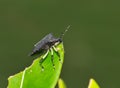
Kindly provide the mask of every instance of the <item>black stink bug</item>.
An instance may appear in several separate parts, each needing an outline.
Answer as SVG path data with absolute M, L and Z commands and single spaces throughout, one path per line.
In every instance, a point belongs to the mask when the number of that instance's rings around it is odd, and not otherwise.
M 30 56 L 32 56 L 36 54 L 39 54 L 44 53 L 43 57 L 41 58 L 39 63 L 40 63 L 41 68 L 42 66 L 42 70 L 44 70 L 44 66 L 43 68 L 42 64 L 45 60 L 50 50 L 51 54 L 51 59 L 54 69 L 55 67 L 53 61 L 54 59 L 53 54 L 53 50 L 56 52 L 60 59 L 60 55 L 56 47 L 54 47 L 62 42 L 62 39 L 64 35 L 70 27 L 70 24 L 66 29 L 61 35 L 59 38 L 55 38 L 52 34 L 52 33 L 49 34 L 44 37 L 44 38 L 34 45 L 34 47 L 31 53 L 30 52 Z M 61 59 L 58 60 L 61 61 Z

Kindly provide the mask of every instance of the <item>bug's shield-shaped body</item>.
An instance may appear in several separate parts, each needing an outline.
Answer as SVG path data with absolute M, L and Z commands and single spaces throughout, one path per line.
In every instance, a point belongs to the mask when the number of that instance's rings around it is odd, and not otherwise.
M 39 62 L 40 66 L 41 66 L 42 70 L 44 70 L 44 66 L 42 64 L 45 60 L 47 56 L 49 53 L 50 51 L 51 55 L 51 61 L 54 68 L 55 70 L 54 60 L 53 49 L 55 51 L 59 58 L 59 61 L 62 63 L 60 55 L 58 50 L 55 46 L 61 43 L 64 35 L 70 27 L 70 24 L 64 32 L 63 32 L 59 38 L 55 38 L 51 33 L 45 36 L 44 38 L 34 45 L 34 49 L 33 50 L 30 54 L 30 56 L 34 56 L 32 55 L 39 53 L 40 54 L 44 53 L 44 54 L 41 58 Z
M 33 51 L 30 53 L 30 56 L 32 56 L 37 53 L 42 53 L 40 52 L 45 51 L 49 49 L 57 43 L 63 42 L 62 41 L 62 39 L 60 38 L 55 38 L 52 34 L 52 33 L 49 34 L 44 37 L 44 38 L 34 45 Z
M 51 59 L 54 69 L 55 67 L 54 62 L 53 49 L 55 51 L 59 58 L 59 60 L 62 64 L 61 59 L 59 52 L 59 51 L 55 46 L 61 43 L 64 35 L 70 27 L 70 24 L 64 32 L 63 32 L 59 38 L 55 38 L 51 33 L 45 36 L 44 38 L 34 45 L 33 51 L 30 53 L 30 56 L 34 56 L 32 55 L 39 53 L 40 54 L 44 53 L 44 54 L 40 60 L 40 62 L 39 62 L 42 69 L 43 71 L 44 67 L 42 64 L 45 60 L 47 56 L 49 53 L 50 51 L 51 55 Z

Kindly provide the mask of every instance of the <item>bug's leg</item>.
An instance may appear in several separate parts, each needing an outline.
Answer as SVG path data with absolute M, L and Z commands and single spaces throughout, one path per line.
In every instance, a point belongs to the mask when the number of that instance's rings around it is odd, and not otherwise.
M 54 45 L 53 48 L 57 54 L 59 58 L 59 61 L 62 63 L 61 59 L 60 54 L 58 51 L 58 50 Z
M 40 59 L 40 62 L 39 62 L 43 72 L 44 68 L 42 64 L 45 60 L 49 52 L 49 51 L 48 49 L 44 56 Z
M 53 50 L 54 49 L 50 48 L 51 54 L 51 59 L 54 70 L 55 68 L 54 61 Z

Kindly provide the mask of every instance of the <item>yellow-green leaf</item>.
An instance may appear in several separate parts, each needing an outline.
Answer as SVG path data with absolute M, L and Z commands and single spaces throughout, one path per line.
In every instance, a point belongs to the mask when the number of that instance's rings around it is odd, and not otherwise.
M 41 66 L 40 68 L 39 62 L 42 56 L 41 56 L 33 61 L 32 65 L 26 68 L 25 69 L 25 70 L 21 72 L 9 77 L 8 80 L 8 87 L 6 88 L 53 88 L 55 87 L 60 75 L 62 66 L 62 63 L 60 63 L 59 58 L 59 57 L 55 52 L 54 50 L 54 59 L 55 69 L 53 69 L 53 64 L 52 66 L 50 51 L 49 54 L 46 59 L 43 63 L 44 69 L 44 71 L 42 71 Z M 59 51 L 61 60 L 63 63 L 64 57 L 64 50 L 62 42 L 61 44 L 60 44 L 56 47 Z
M 59 88 L 66 88 L 66 86 L 63 80 L 61 78 L 58 80 L 58 84 Z
M 101 88 L 99 86 L 94 79 L 90 79 L 88 88 Z

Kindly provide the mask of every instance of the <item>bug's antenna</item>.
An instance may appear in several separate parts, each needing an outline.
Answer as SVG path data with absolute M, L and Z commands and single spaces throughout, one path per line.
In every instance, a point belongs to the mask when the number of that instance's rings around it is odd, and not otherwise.
M 60 39 L 62 39 L 66 32 L 67 32 L 71 25 L 68 25 L 64 32 L 61 34 Z

